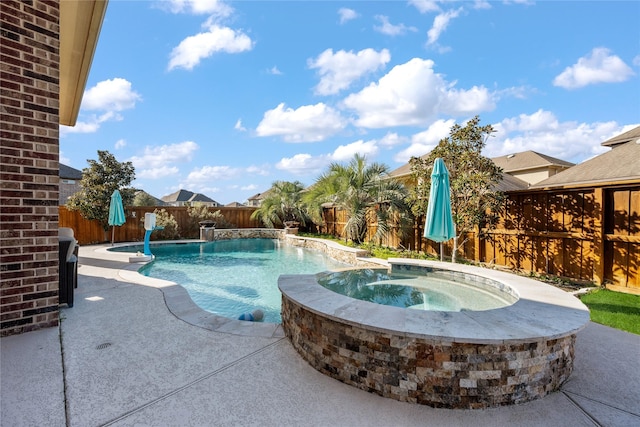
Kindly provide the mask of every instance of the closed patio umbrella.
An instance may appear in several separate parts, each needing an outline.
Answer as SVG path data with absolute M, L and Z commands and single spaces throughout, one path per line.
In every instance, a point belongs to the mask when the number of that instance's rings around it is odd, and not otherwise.
M 109 216 L 108 223 L 112 228 L 112 236 L 111 243 L 113 246 L 114 240 L 114 226 L 120 226 L 126 222 L 126 219 L 122 199 L 120 192 L 116 189 L 112 194 L 111 197 L 109 209 Z
M 424 237 L 433 241 L 440 242 L 440 250 L 441 260 L 443 260 L 443 247 L 442 242 L 449 240 L 455 236 L 455 227 L 452 214 L 450 196 L 450 191 L 449 174 L 445 164 L 442 158 L 436 158 L 431 176 L 431 185 L 426 217 L 425 224 Z

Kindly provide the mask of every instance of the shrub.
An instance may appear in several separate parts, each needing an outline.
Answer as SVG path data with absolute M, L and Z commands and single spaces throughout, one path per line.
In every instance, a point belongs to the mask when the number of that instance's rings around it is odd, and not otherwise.
M 199 236 L 199 222 L 207 220 L 214 221 L 216 224 L 215 228 L 234 228 L 237 226 L 228 222 L 220 210 L 212 212 L 208 206 L 201 204 L 196 204 L 187 207 L 187 211 L 189 218 L 188 230 L 184 230 L 186 236 L 196 238 Z
M 180 238 L 179 226 L 174 216 L 169 213 L 164 209 L 155 209 L 154 212 L 156 215 L 156 226 L 165 228 L 156 230 L 152 233 L 152 238 L 155 240 L 171 240 Z

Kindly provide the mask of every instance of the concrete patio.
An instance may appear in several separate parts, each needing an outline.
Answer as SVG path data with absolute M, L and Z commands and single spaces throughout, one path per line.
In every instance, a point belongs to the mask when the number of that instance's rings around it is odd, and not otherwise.
M 574 372 L 560 391 L 526 404 L 478 411 L 437 409 L 398 402 L 361 391 L 320 374 L 306 363 L 279 332 L 267 337 L 209 330 L 186 322 L 174 316 L 165 303 L 164 293 L 156 287 L 132 282 L 122 254 L 98 255 L 95 246 L 80 247 L 79 287 L 75 290 L 75 307 L 61 309 L 61 326 L 1 339 L 1 403 L 0 422 L 2 426 L 227 426 L 241 425 L 284 426 L 310 425 L 317 426 L 604 426 L 619 427 L 640 425 L 640 336 L 591 323 L 578 334 Z

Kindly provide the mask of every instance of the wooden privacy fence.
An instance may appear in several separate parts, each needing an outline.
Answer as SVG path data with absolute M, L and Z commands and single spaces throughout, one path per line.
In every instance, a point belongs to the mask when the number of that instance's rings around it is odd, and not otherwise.
M 473 261 L 504 266 L 515 269 L 553 275 L 603 284 L 614 290 L 640 294 L 640 183 L 625 186 L 552 190 L 528 190 L 507 193 L 505 209 L 496 227 L 492 229 L 482 228 L 466 235 L 466 241 L 459 250 L 463 257 Z M 402 238 L 395 229 L 384 239 L 376 243 L 392 247 L 423 251 L 434 255 L 439 253 L 439 244 L 422 238 L 424 218 L 418 218 L 409 234 Z M 324 223 L 320 231 L 341 237 L 347 220 L 345 212 L 334 208 L 325 208 L 324 213 Z M 373 218 L 368 227 L 368 239 L 375 235 L 376 226 Z M 452 241 L 444 245 L 445 256 L 451 256 Z
M 143 220 L 146 212 L 163 209 L 173 216 L 178 224 L 180 237 L 185 238 L 199 238 L 199 227 L 188 214 L 187 207 L 137 207 L 125 207 L 127 221 L 124 225 L 114 228 L 114 242 L 137 241 L 143 241 L 145 232 Z M 97 221 L 84 219 L 78 211 L 70 211 L 64 206 L 59 206 L 59 227 L 71 227 L 79 244 L 87 244 L 102 243 L 111 240 L 111 229 L 105 231 Z M 262 228 L 262 224 L 258 221 L 249 219 L 256 208 L 252 207 L 212 207 L 208 209 L 212 212 L 220 211 L 225 220 L 235 228 Z M 154 240 L 154 232 L 150 238 Z

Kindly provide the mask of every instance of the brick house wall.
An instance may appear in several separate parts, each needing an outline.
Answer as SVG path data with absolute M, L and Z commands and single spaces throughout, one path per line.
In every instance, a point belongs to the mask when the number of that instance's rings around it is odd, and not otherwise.
M 59 1 L 25 0 L 1 0 L 0 5 L 0 81 L 1 85 L 0 122 L 0 168 L 1 172 L 0 201 L 0 337 L 58 325 L 58 233 L 59 87 Z

